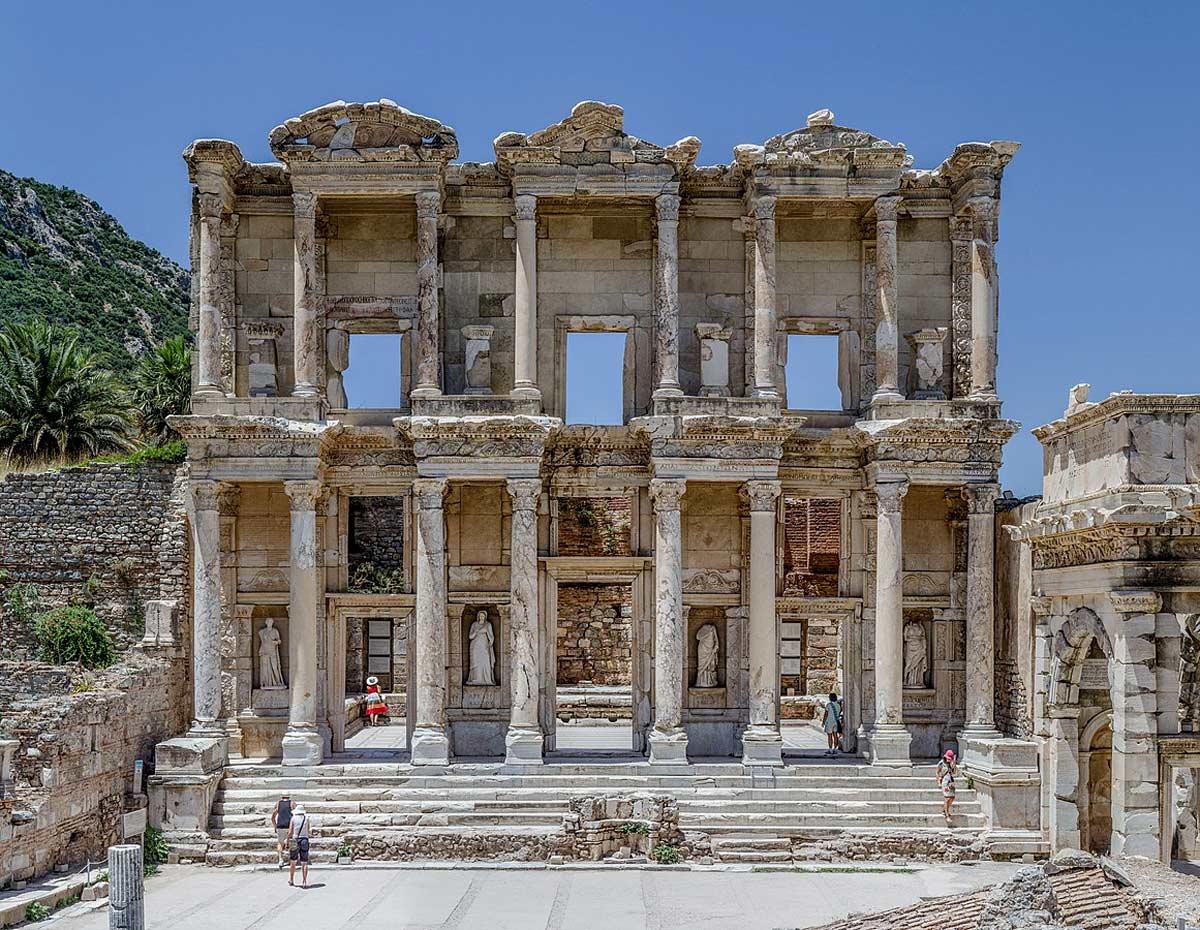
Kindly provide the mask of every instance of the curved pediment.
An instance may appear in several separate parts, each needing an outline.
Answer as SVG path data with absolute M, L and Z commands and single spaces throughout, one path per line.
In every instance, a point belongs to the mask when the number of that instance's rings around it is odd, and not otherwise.
M 832 111 L 822 108 L 809 116 L 805 127 L 771 137 L 761 146 L 748 145 L 735 147 L 735 162 L 744 167 L 836 167 L 851 166 L 881 168 L 908 168 L 914 163 L 903 144 L 894 144 L 862 130 L 837 125 Z
M 311 110 L 276 127 L 270 133 L 269 142 L 276 157 L 285 162 L 335 161 L 392 162 L 448 162 L 458 156 L 457 138 L 453 129 L 432 118 L 414 113 L 387 98 L 376 102 L 362 103 L 333 102 Z

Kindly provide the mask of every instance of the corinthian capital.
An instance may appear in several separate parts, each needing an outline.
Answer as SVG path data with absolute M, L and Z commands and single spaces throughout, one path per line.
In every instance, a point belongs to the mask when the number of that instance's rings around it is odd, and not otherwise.
M 993 514 L 995 503 L 1000 493 L 998 486 L 988 484 L 986 485 L 968 485 L 962 489 L 962 494 L 967 504 L 969 514 Z
M 775 219 L 776 205 L 776 199 L 774 195 L 766 194 L 761 194 L 752 198 L 750 202 L 751 214 L 756 222 L 771 222 Z
M 220 483 L 212 480 L 191 480 L 188 487 L 191 498 L 192 506 L 195 511 L 217 511 L 219 507 L 219 491 Z
M 197 197 L 199 215 L 203 218 L 220 218 L 223 212 L 224 206 L 224 199 L 219 193 L 205 192 L 198 192 Z
M 506 483 L 514 511 L 529 511 L 537 509 L 542 489 L 541 479 L 531 478 L 529 479 L 509 479 Z
M 440 211 L 442 195 L 437 191 L 421 191 L 415 195 L 417 219 L 436 219 Z
M 290 509 L 294 512 L 312 511 L 316 509 L 318 502 L 322 495 L 322 487 L 319 481 L 312 480 L 284 481 L 284 489 L 290 500 Z
M 315 218 L 317 210 L 318 196 L 316 193 L 309 191 L 297 191 L 293 193 L 293 209 L 295 217 Z
M 686 479 L 670 479 L 656 478 L 651 480 L 649 490 L 655 512 L 679 511 L 682 497 L 686 489 Z
M 897 220 L 899 206 L 902 200 L 899 196 L 890 195 L 877 198 L 875 201 L 875 210 L 877 222 L 893 222 Z
M 532 221 L 536 219 L 537 201 L 536 195 L 530 194 L 519 194 L 514 197 L 514 217 L 516 221 Z
M 909 481 L 903 477 L 896 479 L 883 479 L 877 481 L 874 488 L 877 500 L 877 510 L 880 515 L 901 513 L 903 499 L 909 488 Z
M 968 203 L 971 212 L 972 230 L 973 238 L 991 242 L 994 238 L 994 228 L 996 212 L 996 203 L 993 198 L 984 196 L 969 197 Z
M 679 217 L 680 197 L 674 194 L 659 194 L 655 200 L 655 205 L 658 222 L 673 222 L 678 221 Z
M 774 512 L 777 500 L 781 492 L 781 485 L 779 481 L 759 480 L 746 481 L 739 492 L 751 512 Z
M 444 478 L 416 478 L 413 482 L 413 490 L 417 509 L 428 510 L 441 510 L 444 498 L 448 485 L 448 480 Z

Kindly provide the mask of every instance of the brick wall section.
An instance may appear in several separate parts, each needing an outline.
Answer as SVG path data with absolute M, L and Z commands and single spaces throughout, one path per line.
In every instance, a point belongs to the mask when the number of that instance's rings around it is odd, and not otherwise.
M 629 685 L 631 681 L 631 619 L 632 593 L 628 585 L 577 584 L 560 586 L 558 592 L 557 663 L 557 681 L 561 686 L 586 681 L 601 685 Z
M 183 650 L 154 656 L 134 649 L 119 665 L 95 674 L 32 663 L 0 662 L 0 711 L 5 737 L 18 739 L 15 798 L 0 800 L 0 887 L 11 878 L 26 879 L 49 872 L 55 864 L 102 860 L 108 845 L 121 840 L 121 818 L 127 807 L 126 793 L 132 790 L 134 760 L 144 760 L 149 775 L 154 744 L 186 730 L 190 713 L 187 691 L 187 661 Z M 75 695 L 71 688 L 90 676 L 93 690 Z
M 784 596 L 837 596 L 841 538 L 841 503 L 835 499 L 797 498 L 789 497 L 785 500 Z
M 350 498 L 350 533 L 348 543 L 348 552 L 351 571 L 361 562 L 368 561 L 381 568 L 392 569 L 404 567 L 404 498 L 392 496 L 357 496 Z
M 566 556 L 630 556 L 631 516 L 629 497 L 590 497 L 585 498 L 559 498 L 558 503 L 558 528 L 559 554 Z
M 147 600 L 166 598 L 176 600 L 186 621 L 188 554 L 182 471 L 170 466 L 93 465 L 37 474 L 11 474 L 0 485 L 0 596 L 13 584 L 30 582 L 37 587 L 42 609 L 73 603 L 90 603 L 112 631 L 120 649 L 140 640 L 143 630 L 143 606 Z M 7 614 L 0 626 L 0 650 L 6 658 L 35 657 L 36 647 L 31 626 Z

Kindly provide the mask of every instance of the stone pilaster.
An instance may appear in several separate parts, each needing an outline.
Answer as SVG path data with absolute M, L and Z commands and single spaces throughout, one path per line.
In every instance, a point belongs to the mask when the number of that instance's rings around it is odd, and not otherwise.
M 511 717 L 506 739 L 506 764 L 538 764 L 542 762 L 543 734 L 539 723 L 540 673 L 538 623 L 538 505 L 541 493 L 541 479 L 508 479 L 507 488 L 511 499 L 510 590 L 509 624 L 511 632 Z
M 771 195 L 758 195 L 752 201 L 754 232 L 754 397 L 778 397 L 776 381 L 776 238 L 775 197 Z
M 449 743 L 446 726 L 446 596 L 445 533 L 443 502 L 449 481 L 443 478 L 419 478 L 414 481 L 417 544 L 416 559 L 416 674 L 415 723 L 411 746 L 411 760 L 414 765 L 446 765 L 449 761 Z
M 909 487 L 907 479 L 889 477 L 877 479 L 874 488 L 877 500 L 876 585 L 875 624 L 875 720 L 870 735 L 871 759 L 876 764 L 906 765 L 910 763 L 909 750 L 910 736 L 903 723 L 903 622 L 902 589 L 903 563 L 902 520 L 903 499 Z
M 1079 848 L 1081 841 L 1079 821 L 1079 761 L 1078 707 L 1053 706 L 1048 721 L 1049 739 L 1045 777 L 1048 783 L 1049 807 L 1049 838 L 1052 850 Z
M 875 200 L 876 224 L 876 274 L 875 391 L 873 401 L 895 401 L 904 398 L 899 389 L 899 309 L 897 282 L 897 215 L 901 197 L 887 196 Z
M 318 631 L 317 627 L 318 599 L 323 596 L 320 567 L 318 563 L 317 516 L 316 509 L 321 496 L 321 487 L 319 481 L 286 481 L 283 488 L 290 499 L 291 512 L 289 553 L 290 571 L 288 614 L 288 646 L 290 702 L 288 726 L 282 742 L 282 761 L 285 766 L 318 765 L 323 759 L 322 738 L 318 728 L 317 713 L 318 671 L 317 667 Z
M 776 585 L 775 569 L 776 511 L 782 485 L 777 481 L 748 481 L 742 490 L 750 515 L 749 599 L 748 647 L 749 661 L 749 714 L 748 725 L 742 736 L 744 765 L 782 765 L 782 741 L 778 717 L 779 695 L 779 665 L 775 607 Z
M 209 480 L 192 480 L 189 484 L 191 499 L 191 516 L 193 544 L 193 634 L 192 638 L 194 718 L 189 736 L 221 736 L 224 732 L 222 721 L 221 660 L 221 611 L 222 593 L 220 557 L 220 522 L 219 505 L 220 483 Z
M 440 379 L 439 299 L 438 288 L 438 222 L 441 204 L 441 194 L 437 191 L 422 191 L 416 195 L 417 283 L 416 369 L 416 385 L 411 393 L 415 396 L 436 396 L 441 394 Z
M 293 193 L 294 225 L 294 288 L 293 295 L 294 379 L 293 396 L 314 397 L 319 394 L 321 355 L 324 339 L 318 307 L 316 256 L 316 231 L 317 195 L 306 190 Z
M 996 365 L 997 361 L 996 326 L 997 279 L 994 255 L 993 234 L 995 218 L 995 202 L 989 197 L 975 197 L 970 200 L 972 220 L 971 267 L 971 398 L 993 401 L 996 397 Z
M 515 210 L 516 246 L 514 303 L 515 310 L 514 375 L 513 395 L 540 398 L 537 370 L 537 245 L 536 221 L 537 197 L 530 194 L 519 194 L 514 197 Z
M 686 488 L 684 479 L 653 479 L 649 487 L 655 515 L 655 659 L 654 692 L 655 723 L 649 737 L 651 764 L 686 764 L 687 736 L 682 724 L 684 644 L 686 635 L 682 606 L 682 561 L 681 500 Z
M 221 255 L 220 239 L 223 199 L 220 194 L 202 192 L 197 195 L 199 214 L 199 313 L 196 349 L 198 358 L 196 395 L 219 398 L 224 396 L 221 353 L 222 323 L 220 301 Z
M 967 502 L 968 522 L 966 620 L 965 739 L 998 738 L 994 714 L 995 677 L 994 672 L 994 561 L 995 503 L 1000 493 L 996 485 L 974 485 L 963 488 L 963 495 Z
M 674 194 L 660 194 L 655 201 L 657 220 L 657 248 L 655 262 L 655 354 L 657 369 L 657 383 L 654 396 L 682 396 L 679 378 L 679 307 L 678 284 L 678 228 L 680 197 Z

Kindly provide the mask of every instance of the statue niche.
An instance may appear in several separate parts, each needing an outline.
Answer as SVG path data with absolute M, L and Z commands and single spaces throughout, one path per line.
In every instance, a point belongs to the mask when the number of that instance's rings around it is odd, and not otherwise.
M 706 623 L 698 631 L 696 635 L 696 645 L 697 669 L 695 683 L 695 688 L 714 688 L 719 687 L 719 679 L 718 675 L 720 648 L 718 631 L 715 625 L 711 623 Z
M 274 625 L 274 617 L 266 617 L 264 626 L 258 632 L 259 645 L 258 649 L 259 669 L 259 688 L 265 690 L 281 690 L 287 687 L 283 674 L 280 651 L 282 639 L 279 631 Z
M 927 636 L 924 624 L 914 620 L 905 624 L 903 631 L 903 686 L 908 689 L 923 689 L 927 687 L 929 662 L 928 657 Z
M 465 658 L 466 686 L 498 687 L 499 681 L 497 658 L 497 624 L 491 619 L 487 608 L 479 608 L 473 611 L 473 618 L 467 628 L 463 643 L 463 651 Z

